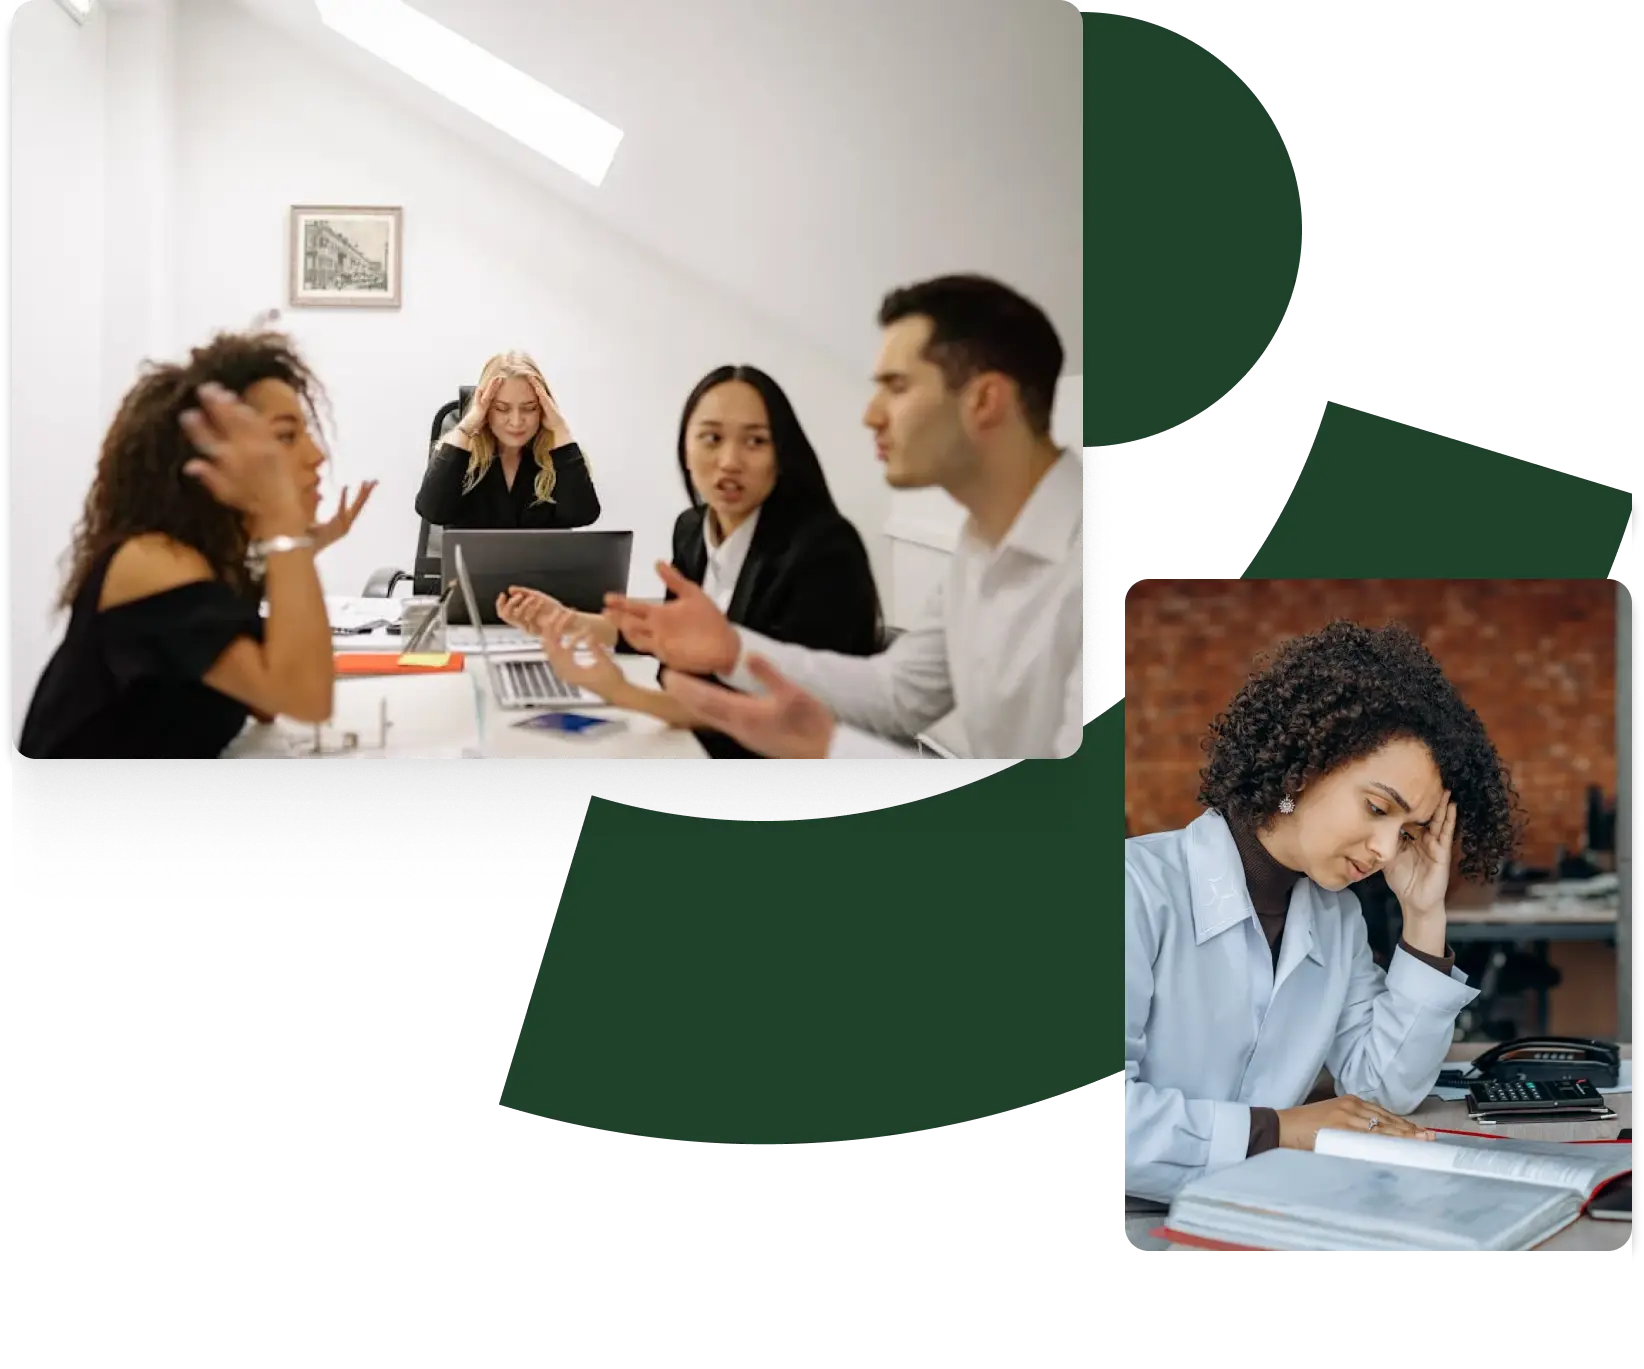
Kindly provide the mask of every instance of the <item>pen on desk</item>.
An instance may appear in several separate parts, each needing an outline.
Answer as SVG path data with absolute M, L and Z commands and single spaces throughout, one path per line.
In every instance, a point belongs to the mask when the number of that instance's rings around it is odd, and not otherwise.
M 428 613 L 411 638 L 402 648 L 402 655 L 413 654 L 424 638 L 430 633 L 435 622 L 442 615 L 455 587 L 454 583 L 446 587 L 435 607 Z

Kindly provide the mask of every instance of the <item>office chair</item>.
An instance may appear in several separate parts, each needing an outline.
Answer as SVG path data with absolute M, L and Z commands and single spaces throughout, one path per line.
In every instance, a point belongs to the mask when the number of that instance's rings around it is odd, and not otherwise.
M 411 580 L 413 593 L 418 595 L 439 594 L 441 586 L 442 529 L 424 519 L 420 521 L 412 572 L 389 566 L 372 572 L 362 593 L 366 597 L 389 597 L 400 580 Z M 455 425 L 470 403 L 475 388 L 472 384 L 459 387 L 457 398 L 442 405 L 436 412 L 431 423 L 427 460 L 431 460 L 441 438 Z

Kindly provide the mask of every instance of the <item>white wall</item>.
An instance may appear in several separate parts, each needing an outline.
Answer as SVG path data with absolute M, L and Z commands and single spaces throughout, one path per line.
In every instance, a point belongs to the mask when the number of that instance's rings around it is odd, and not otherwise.
M 178 7 L 176 325 L 184 342 L 247 324 L 260 310 L 285 306 L 287 209 L 295 203 L 398 204 L 405 210 L 402 309 L 285 310 L 284 319 L 329 389 L 336 413 L 336 483 L 383 482 L 352 537 L 321 559 L 328 592 L 356 593 L 377 565 L 410 566 L 418 527 L 412 505 L 425 463 L 430 416 L 498 350 L 522 346 L 540 362 L 590 458 L 604 509 L 599 526 L 635 530 L 634 593 L 660 593 L 650 564 L 669 555 L 671 526 L 685 500 L 673 454 L 679 408 L 693 383 L 715 364 L 747 361 L 770 371 L 787 389 L 820 454 L 839 504 L 861 530 L 883 583 L 889 571 L 882 530 L 888 501 L 861 416 L 872 355 L 856 373 L 625 242 L 544 190 L 510 175 L 449 131 L 345 80 L 325 59 L 230 5 L 187 0 Z M 700 196 L 679 204 L 680 215 L 712 214 L 735 234 L 741 181 L 712 168 Z
M 34 684 L 62 629 L 51 608 L 60 583 L 60 565 L 94 468 L 106 421 L 101 384 L 104 248 L 104 63 L 106 20 L 99 14 L 80 27 L 50 0 L 34 0 L 17 11 L 10 34 L 10 354 L 9 473 L 11 654 L 10 665 L 11 739 L 15 742 Z
M 176 284 L 174 276 L 175 0 L 127 0 L 127 7 L 108 10 L 105 73 L 105 203 L 103 343 L 102 357 L 104 409 L 111 418 L 143 359 L 171 357 L 178 347 L 173 318 Z

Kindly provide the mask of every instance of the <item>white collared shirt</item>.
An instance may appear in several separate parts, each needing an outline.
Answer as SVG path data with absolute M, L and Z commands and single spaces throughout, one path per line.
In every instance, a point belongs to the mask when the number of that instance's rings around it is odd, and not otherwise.
M 1413 1111 L 1431 1090 L 1453 1039 L 1456 1016 L 1478 993 L 1459 969 L 1446 974 L 1397 948 L 1385 973 L 1373 960 L 1359 901 L 1350 890 L 1330 891 L 1299 875 L 1292 891 L 1276 968 L 1249 895 L 1238 851 L 1225 819 L 1210 811 L 1183 829 L 1128 839 L 1125 848 L 1126 1193 L 1166 1202 L 1188 1181 L 1246 1158 L 1252 1106 L 1286 1109 L 1303 1103 L 1325 1065 L 1341 1095 L 1355 1094 L 1402 1115 Z
M 741 628 L 742 658 L 725 682 L 744 692 L 763 692 L 743 664 L 752 652 L 767 657 L 781 673 L 828 704 L 838 721 L 829 758 L 866 758 L 913 755 L 906 742 L 954 711 L 973 757 L 980 759 L 1060 758 L 1077 751 L 1083 732 L 1082 461 L 1065 451 L 1041 479 L 999 545 L 986 545 L 967 519 L 945 578 L 916 623 L 877 657 L 852 657 L 779 643 Z
M 727 611 L 748 553 L 761 510 L 756 508 L 728 537 L 720 540 L 714 530 L 715 518 L 711 511 L 706 512 L 703 521 L 703 534 L 707 557 L 702 589 L 723 613 Z

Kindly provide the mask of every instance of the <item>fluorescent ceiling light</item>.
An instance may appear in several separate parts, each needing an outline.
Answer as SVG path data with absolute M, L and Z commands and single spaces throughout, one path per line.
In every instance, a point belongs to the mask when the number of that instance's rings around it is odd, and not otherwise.
M 94 0 L 58 0 L 58 4 L 78 23 L 83 24 L 90 16 L 93 6 Z
M 602 183 L 623 135 L 622 131 L 456 33 L 397 0 L 315 0 L 323 22 L 331 29 L 596 187 Z

